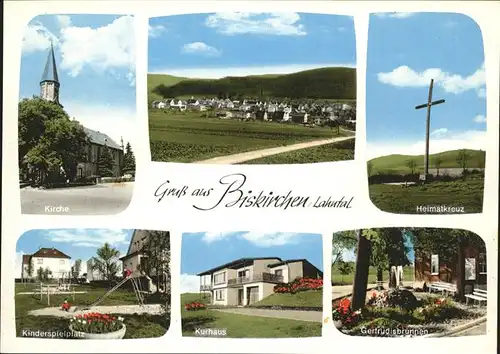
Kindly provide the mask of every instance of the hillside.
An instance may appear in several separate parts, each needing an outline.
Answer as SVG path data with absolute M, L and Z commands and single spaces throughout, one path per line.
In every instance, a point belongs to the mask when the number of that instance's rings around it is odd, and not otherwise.
M 283 75 L 256 75 L 241 77 L 227 77 L 219 79 L 187 79 L 168 75 L 148 74 L 148 91 L 151 101 L 154 97 L 173 98 L 178 97 L 201 96 L 212 97 L 221 95 L 234 97 L 240 95 L 247 97 L 257 97 L 261 96 L 278 98 L 283 97 L 296 98 L 329 99 L 349 100 L 356 99 L 356 68 L 332 67 L 330 68 L 322 68 Z
M 383 173 L 408 173 L 409 169 L 407 166 L 407 162 L 413 159 L 416 163 L 418 171 L 423 171 L 424 165 L 424 154 L 418 156 L 393 154 L 393 155 L 384 156 L 369 160 L 372 164 L 372 174 Z M 435 154 L 430 154 L 429 168 L 436 168 L 435 163 L 437 159 L 441 160 L 440 168 L 460 168 L 457 158 L 460 150 L 453 150 Z M 470 157 L 468 164 L 468 168 L 484 168 L 485 155 L 485 151 L 479 150 L 474 150 L 466 149 L 466 150 Z

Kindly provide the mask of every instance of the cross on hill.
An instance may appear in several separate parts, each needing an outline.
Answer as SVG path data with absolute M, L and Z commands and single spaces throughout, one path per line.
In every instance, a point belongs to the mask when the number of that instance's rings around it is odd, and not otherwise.
M 446 101 L 443 99 L 432 101 L 434 79 L 431 79 L 429 90 L 428 100 L 427 103 L 422 104 L 415 107 L 417 109 L 427 108 L 426 127 L 426 135 L 425 142 L 426 142 L 424 158 L 424 183 L 427 179 L 429 167 L 429 151 L 430 129 L 430 122 L 431 106 L 441 104 Z

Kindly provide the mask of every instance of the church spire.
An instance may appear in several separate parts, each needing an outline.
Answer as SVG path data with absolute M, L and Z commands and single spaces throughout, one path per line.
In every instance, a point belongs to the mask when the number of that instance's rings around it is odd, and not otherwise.
M 59 98 L 59 91 L 60 85 L 58 77 L 57 68 L 55 58 L 53 44 L 51 40 L 50 49 L 47 58 L 40 84 L 40 96 L 42 99 L 56 103 L 60 105 Z
M 51 41 L 50 49 L 47 58 L 44 70 L 41 81 L 41 83 L 47 81 L 51 81 L 57 83 L 59 83 L 57 70 L 54 52 L 53 44 Z

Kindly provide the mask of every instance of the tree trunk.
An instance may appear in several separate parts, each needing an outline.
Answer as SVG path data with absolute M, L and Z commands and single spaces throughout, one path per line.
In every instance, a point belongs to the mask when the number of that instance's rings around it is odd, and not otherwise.
M 361 309 L 364 307 L 366 300 L 366 294 L 368 282 L 370 260 L 371 246 L 371 242 L 361 235 L 361 230 L 357 230 L 357 236 L 358 240 L 357 251 L 355 274 L 353 288 L 352 305 L 352 309 L 355 310 Z
M 456 297 L 457 295 L 457 300 L 462 301 L 465 299 L 465 267 L 464 246 L 461 234 L 457 237 L 458 245 L 457 244 L 458 252 L 457 278 L 456 282 L 457 292 Z
M 377 268 L 377 289 L 379 290 L 383 290 L 383 269 L 381 268 Z

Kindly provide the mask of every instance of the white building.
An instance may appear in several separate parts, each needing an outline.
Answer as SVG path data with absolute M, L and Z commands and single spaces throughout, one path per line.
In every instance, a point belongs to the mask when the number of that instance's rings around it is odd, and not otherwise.
M 49 278 L 58 279 L 70 276 L 71 270 L 71 257 L 54 248 L 40 248 L 38 251 L 30 255 L 23 255 L 22 262 L 22 270 L 21 279 L 33 279 L 37 277 L 37 274 L 40 268 L 44 270 L 49 269 Z M 30 275 L 30 263 L 32 271 Z

